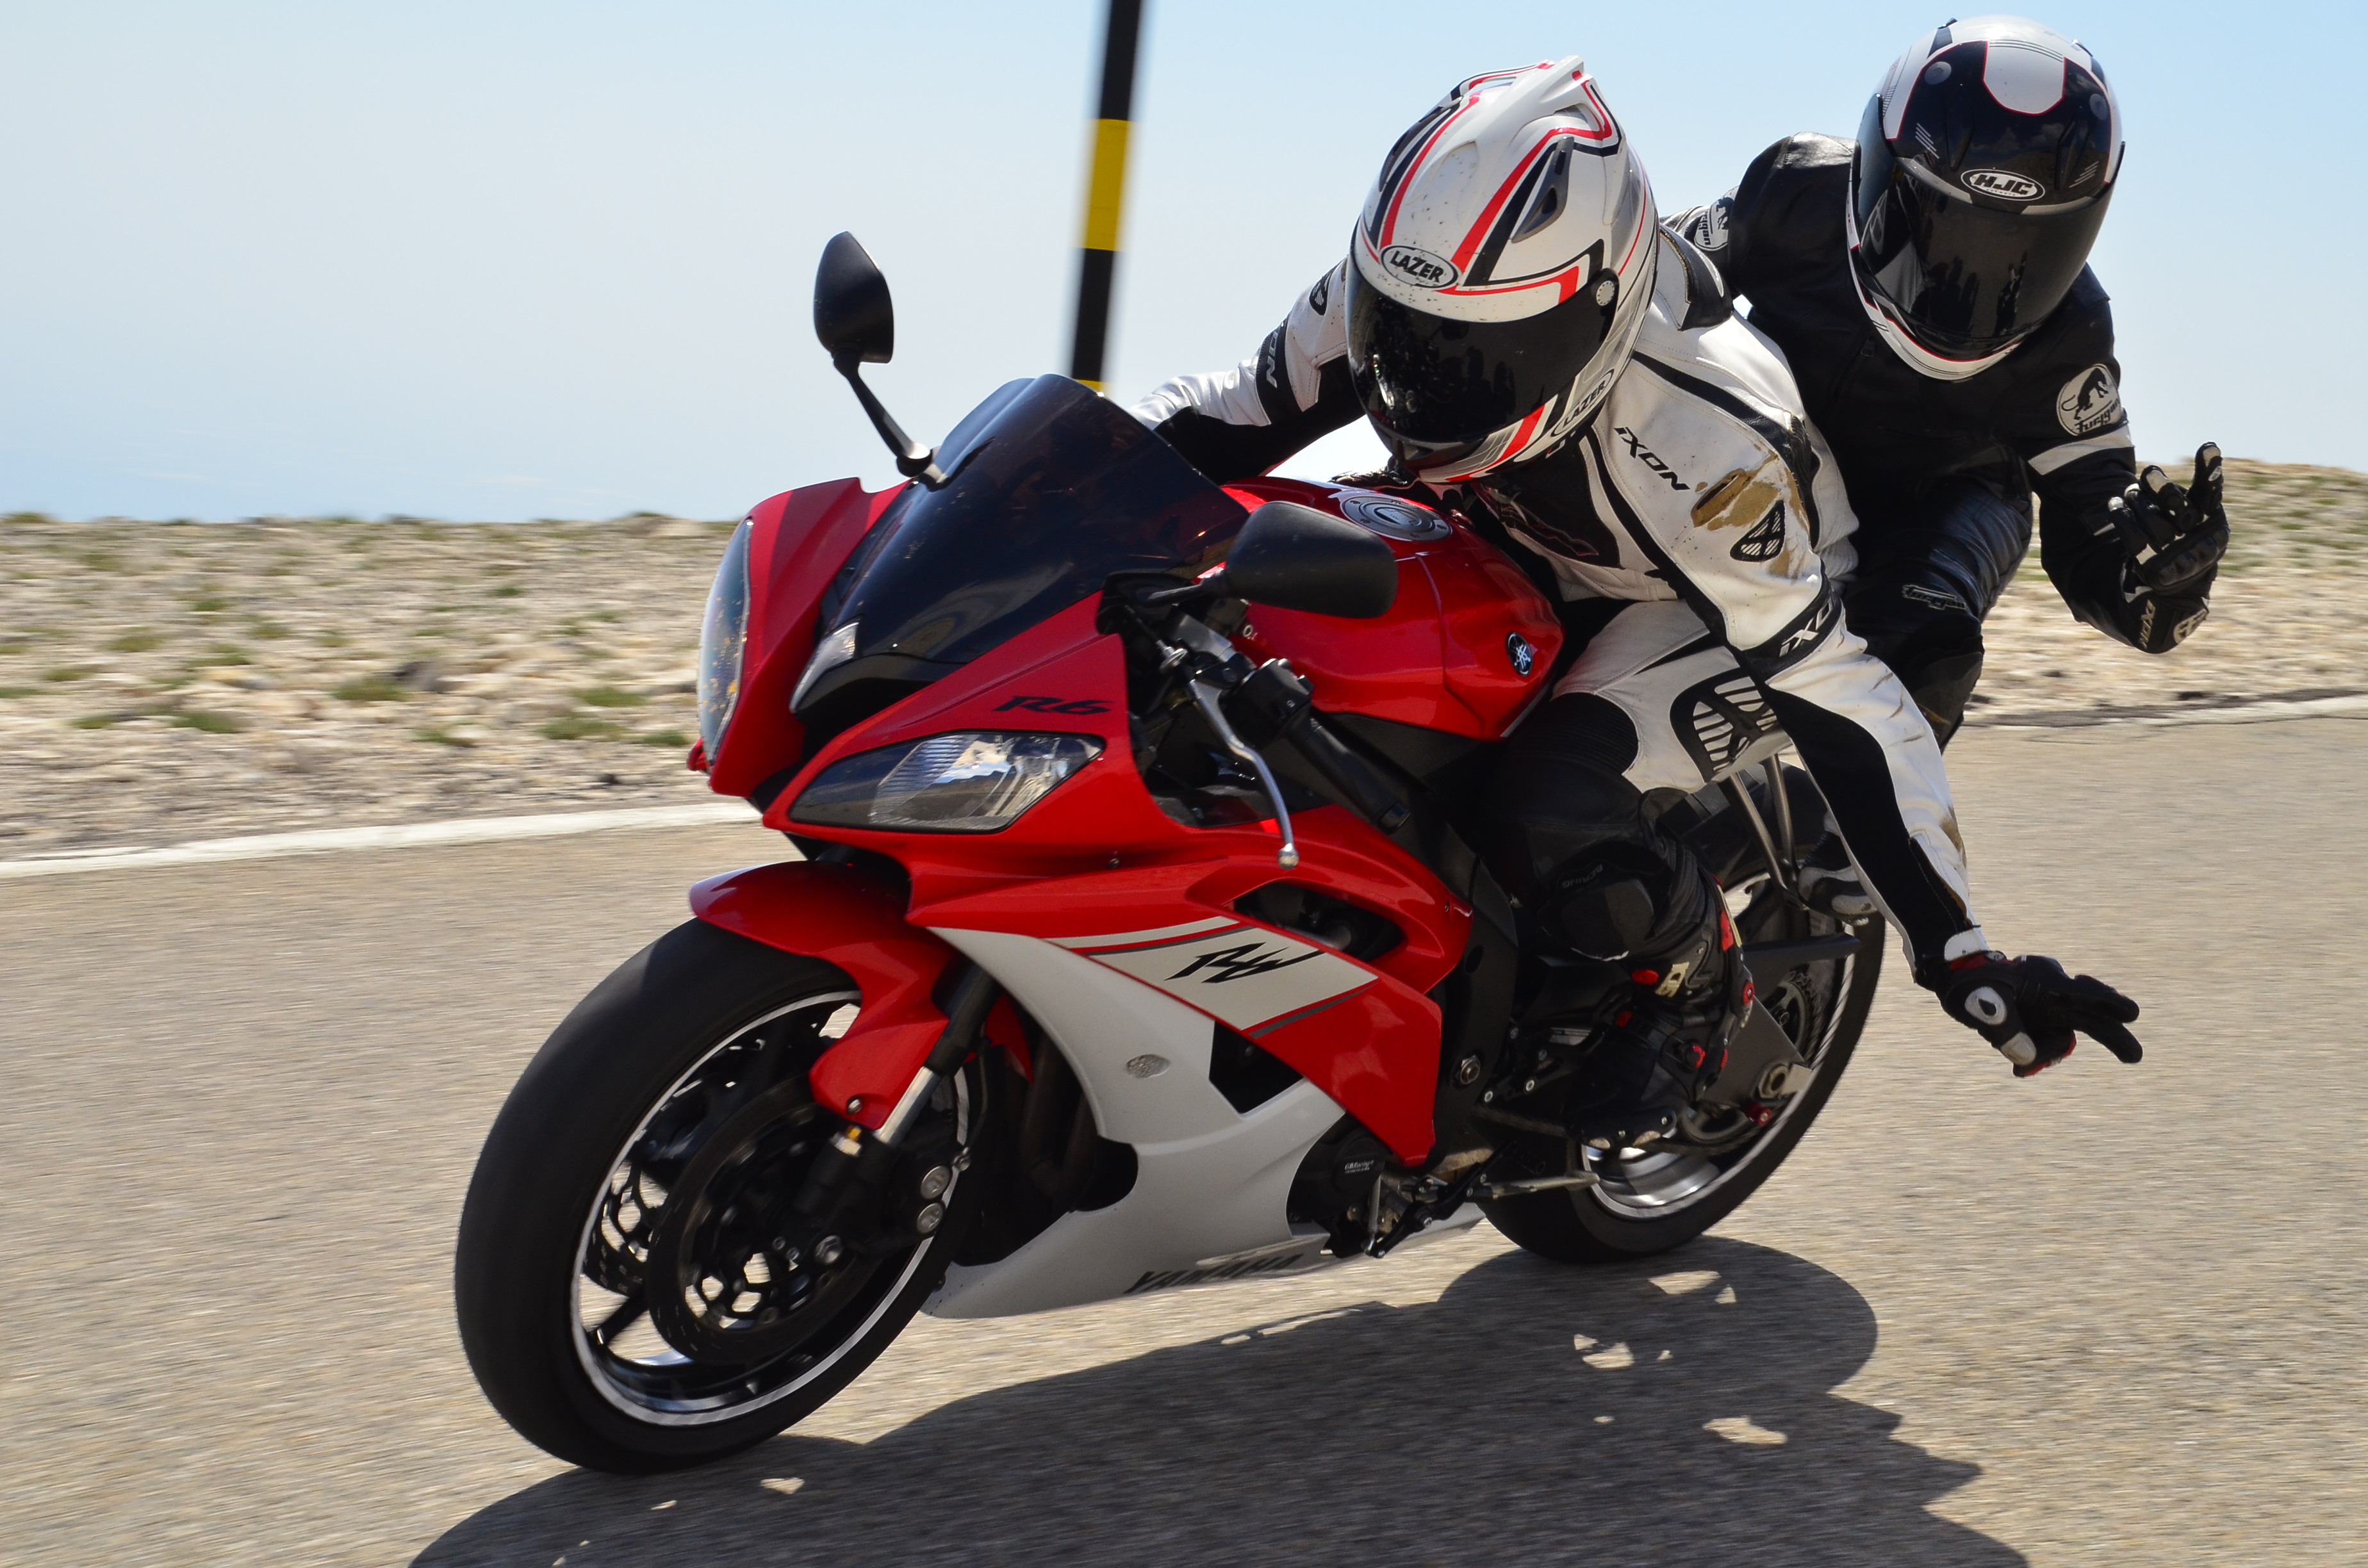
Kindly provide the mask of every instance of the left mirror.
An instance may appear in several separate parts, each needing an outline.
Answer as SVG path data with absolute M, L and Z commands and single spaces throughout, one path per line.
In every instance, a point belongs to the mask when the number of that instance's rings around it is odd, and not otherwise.
M 894 335 L 893 308 L 888 284 L 882 273 L 851 233 L 841 232 L 827 243 L 817 272 L 814 298 L 814 324 L 816 335 L 836 364 L 844 369 L 855 363 L 886 363 L 893 358 Z
M 1223 591 L 1252 604 L 1346 618 L 1372 619 L 1387 613 L 1394 604 L 1400 578 L 1395 553 L 1385 541 L 1354 523 L 1295 503 L 1277 500 L 1259 506 L 1248 517 L 1230 549 L 1222 574 Z

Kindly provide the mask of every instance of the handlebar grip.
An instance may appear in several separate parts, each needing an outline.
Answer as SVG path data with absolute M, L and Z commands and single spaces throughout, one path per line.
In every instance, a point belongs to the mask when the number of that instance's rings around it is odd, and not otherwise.
M 1279 739 L 1288 742 L 1351 808 L 1385 833 L 1394 832 L 1411 816 L 1409 805 L 1360 756 L 1349 750 L 1315 712 L 1306 683 L 1282 660 L 1273 660 L 1261 666 L 1239 689 L 1238 698 L 1247 710 L 1255 744 Z
M 1361 757 L 1350 751 L 1315 714 L 1312 707 L 1283 735 L 1311 765 L 1339 790 L 1351 806 L 1384 833 L 1394 833 L 1410 817 L 1410 808 L 1387 783 L 1378 778 Z

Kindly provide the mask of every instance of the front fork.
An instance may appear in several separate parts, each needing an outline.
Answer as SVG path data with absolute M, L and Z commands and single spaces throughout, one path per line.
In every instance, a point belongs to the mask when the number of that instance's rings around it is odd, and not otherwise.
M 968 964 L 955 983 L 946 1009 L 947 1027 L 876 1131 L 849 1119 L 818 1154 L 792 1206 L 824 1237 L 823 1247 L 838 1239 L 844 1220 L 886 1180 L 907 1134 L 939 1086 L 951 1079 L 980 1040 L 987 1015 L 999 992 L 992 977 L 976 964 Z M 939 1193 L 922 1194 L 933 1207 Z M 957 1156 L 958 1163 L 968 1160 L 967 1146 Z

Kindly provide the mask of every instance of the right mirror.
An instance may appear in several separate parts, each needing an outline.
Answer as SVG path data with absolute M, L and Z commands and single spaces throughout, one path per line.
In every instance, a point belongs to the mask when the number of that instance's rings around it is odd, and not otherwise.
M 823 347 L 842 368 L 852 362 L 886 363 L 893 358 L 894 319 L 889 287 L 882 273 L 851 233 L 841 232 L 827 243 L 816 276 L 814 301 L 814 328 Z
M 1224 572 L 1224 592 L 1253 604 L 1347 618 L 1373 618 L 1386 613 L 1394 603 L 1399 577 L 1395 555 L 1385 541 L 1350 521 L 1291 502 L 1273 501 L 1260 506 L 1248 517 L 1227 555 Z

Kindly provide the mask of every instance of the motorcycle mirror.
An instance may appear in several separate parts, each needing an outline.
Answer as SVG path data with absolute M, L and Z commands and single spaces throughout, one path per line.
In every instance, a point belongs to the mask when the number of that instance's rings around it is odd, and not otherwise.
M 816 337 L 843 371 L 849 362 L 885 363 L 893 358 L 894 332 L 893 306 L 888 284 L 883 275 L 852 233 L 841 232 L 826 244 L 816 276 L 812 311 Z
M 1252 512 L 1229 551 L 1222 575 L 1222 591 L 1253 604 L 1346 618 L 1371 619 L 1389 611 L 1399 585 L 1396 559 L 1387 542 L 1352 522 L 1294 503 L 1273 500 Z
M 831 356 L 835 369 L 847 379 L 875 429 L 894 455 L 898 472 L 931 489 L 943 485 L 948 478 L 934 463 L 934 452 L 911 440 L 860 377 L 861 363 L 888 363 L 894 351 L 894 313 L 889 290 L 883 274 L 851 233 L 840 232 L 826 244 L 816 276 L 813 319 L 817 338 Z

